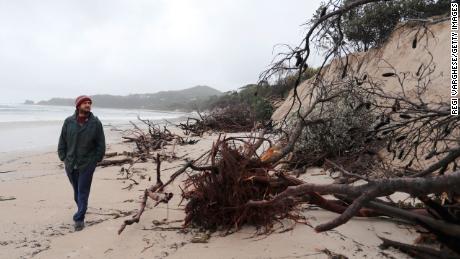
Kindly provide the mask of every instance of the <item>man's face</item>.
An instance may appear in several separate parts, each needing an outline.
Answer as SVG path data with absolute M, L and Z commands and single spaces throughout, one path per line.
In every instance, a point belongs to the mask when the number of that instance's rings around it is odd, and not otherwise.
M 85 101 L 81 103 L 79 107 L 79 110 L 85 112 L 90 112 L 91 110 L 91 105 L 92 105 L 91 101 Z

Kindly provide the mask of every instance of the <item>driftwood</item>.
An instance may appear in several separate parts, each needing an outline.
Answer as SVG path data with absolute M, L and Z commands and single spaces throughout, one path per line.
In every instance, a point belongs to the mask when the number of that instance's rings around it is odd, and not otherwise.
M 197 143 L 199 140 L 184 138 L 183 137 L 173 133 L 168 129 L 166 125 L 161 126 L 155 122 L 138 117 L 138 120 L 142 122 L 147 128 L 143 129 L 132 121 L 130 121 L 134 128 L 125 132 L 125 135 L 121 137 L 127 142 L 134 142 L 137 148 L 137 152 L 141 154 L 146 158 L 151 156 L 153 151 L 164 150 L 165 146 L 170 145 L 189 145 Z
M 109 153 L 105 153 L 104 157 L 107 158 L 108 158 L 120 155 L 118 152 L 107 152 Z
M 248 202 L 247 206 L 266 206 L 284 202 L 297 196 L 307 194 L 313 192 L 317 192 L 321 194 L 342 194 L 356 198 L 343 214 L 330 222 L 319 225 L 315 229 L 319 232 L 329 230 L 347 222 L 350 219 L 364 206 L 370 201 L 378 197 L 391 195 L 395 192 L 405 192 L 416 196 L 431 193 L 439 193 L 448 190 L 455 190 L 460 183 L 460 171 L 453 174 L 428 178 L 407 178 L 385 179 L 377 179 L 363 185 L 356 186 L 337 184 L 328 184 L 322 185 L 305 183 L 300 185 L 288 187 L 285 191 L 276 196 L 270 200 L 252 201 Z
M 165 185 L 161 180 L 161 176 L 160 172 L 161 162 L 159 154 L 158 153 L 156 163 L 157 161 L 157 180 L 155 185 L 153 185 L 145 190 L 144 193 L 139 211 L 130 219 L 124 221 L 124 222 L 118 231 L 120 235 L 127 225 L 131 225 L 134 223 L 138 223 L 143 212 L 144 212 L 148 197 L 157 202 L 153 205 L 156 207 L 159 203 L 168 203 L 171 198 L 173 197 L 173 193 L 164 193 L 158 189 Z
M 133 163 L 133 159 L 131 158 L 122 158 L 124 159 L 108 160 L 104 160 L 98 163 L 97 162 L 97 166 L 105 167 L 108 166 L 121 165 L 129 163 Z
M 104 166 L 129 164 L 128 168 L 123 167 L 119 170 L 124 177 L 117 179 L 124 180 L 130 180 L 134 182 L 123 188 L 129 190 L 135 185 L 140 184 L 132 178 L 135 174 L 135 172 L 131 170 L 135 164 L 139 162 L 147 162 L 151 160 L 155 163 L 159 163 L 159 161 L 164 160 L 169 161 L 182 158 L 188 154 L 186 154 L 180 157 L 176 156 L 175 151 L 176 145 L 187 145 L 196 143 L 200 140 L 186 139 L 172 133 L 166 126 L 161 126 L 149 120 L 141 119 L 139 116 L 138 119 L 148 127 L 144 129 L 132 122 L 129 122 L 133 125 L 133 129 L 124 131 L 124 135 L 122 138 L 129 142 L 134 142 L 136 146 L 137 150 L 130 152 L 126 151 L 120 152 L 112 152 L 105 155 L 106 158 L 120 156 L 125 156 L 128 158 L 112 159 L 107 159 L 100 162 L 97 166 Z M 158 195 L 147 192 L 148 196 L 153 199 L 164 200 L 169 197 L 160 197 Z M 168 145 L 172 143 L 172 152 L 165 152 L 165 145 Z M 144 179 L 147 175 L 140 175 L 140 179 Z M 155 190 L 150 190 L 150 192 L 155 192 Z M 159 151 L 155 153 L 152 151 Z
M 226 138 L 220 139 L 214 144 L 207 160 L 211 161 L 209 166 L 190 166 L 196 173 L 190 175 L 186 182 L 183 198 L 187 200 L 185 225 L 196 225 L 207 228 L 238 228 L 244 224 L 249 224 L 264 227 L 267 232 L 271 229 L 272 222 L 280 218 L 288 218 L 298 221 L 302 219 L 296 211 L 297 205 L 306 202 L 336 213 L 344 213 L 349 206 L 340 201 L 324 199 L 321 195 L 313 191 L 302 197 L 298 196 L 290 196 L 281 202 L 266 203 L 262 206 L 251 201 L 255 199 L 262 199 L 280 194 L 293 186 L 305 184 L 303 181 L 279 172 L 271 174 L 273 167 L 262 162 L 254 151 L 261 145 L 261 137 L 246 141 L 236 138 Z M 366 217 L 372 217 L 386 215 L 367 208 L 358 209 L 357 216 Z M 236 146 L 235 141 L 243 141 L 243 146 Z M 270 159 L 266 155 L 261 158 Z
M 141 201 L 141 205 L 139 211 L 134 215 L 132 219 L 124 221 L 117 234 L 121 234 L 125 227 L 134 223 L 138 223 L 142 215 L 145 208 L 148 197 L 156 201 L 155 207 L 162 202 L 167 204 L 174 194 L 170 193 L 164 193 L 164 188 L 173 182 L 176 178 L 182 174 L 189 168 L 196 168 L 193 163 L 203 158 L 203 157 L 210 152 L 206 152 L 195 160 L 189 161 L 178 170 L 170 176 L 170 179 L 165 183 L 162 182 L 160 173 L 161 169 L 161 157 L 158 153 L 155 160 L 157 164 L 156 170 L 157 174 L 156 184 L 150 187 L 144 191 L 144 195 Z
M 196 173 L 191 175 L 186 181 L 183 197 L 188 202 L 185 209 L 186 215 L 184 226 L 194 225 L 211 229 L 220 228 L 229 229 L 234 227 L 238 228 L 244 224 L 252 224 L 269 228 L 270 223 L 278 215 L 300 220 L 299 216 L 294 213 L 293 207 L 296 203 L 292 201 L 288 201 L 279 206 L 254 209 L 244 206 L 249 197 L 257 197 L 261 198 L 270 193 L 275 193 L 289 185 L 289 181 L 276 177 L 277 182 L 263 182 L 269 177 L 267 168 L 262 167 L 260 160 L 252 159 L 244 156 L 247 150 L 232 147 L 235 141 L 245 144 L 249 148 L 248 143 L 234 139 L 219 138 L 213 146 L 208 158 L 210 166 L 196 166 L 192 168 Z
M 242 105 L 233 105 L 222 108 L 215 108 L 207 114 L 198 113 L 199 118 L 195 118 L 191 117 L 187 118 L 186 122 L 180 123 L 176 126 L 183 130 L 185 135 L 198 136 L 202 136 L 206 132 L 210 131 L 225 132 L 240 132 L 251 131 L 255 126 L 257 124 L 252 111 L 249 106 L 241 104 Z
M 392 247 L 397 249 L 412 256 L 417 258 L 430 259 L 440 259 L 438 258 L 453 259 L 458 258 L 458 256 L 452 253 L 446 252 L 447 251 L 442 251 L 427 247 L 411 245 L 395 241 L 390 240 L 379 236 L 379 238 L 384 242 L 379 246 L 383 249 L 386 249 Z
M 5 201 L 14 200 L 17 198 L 12 196 L 10 197 L 6 197 L 0 196 L 0 201 Z

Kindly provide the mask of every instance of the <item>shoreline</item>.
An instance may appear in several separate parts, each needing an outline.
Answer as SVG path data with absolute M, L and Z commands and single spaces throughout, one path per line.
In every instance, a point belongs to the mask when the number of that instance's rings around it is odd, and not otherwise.
M 5 159 L 2 157 L 10 157 L 15 154 L 22 157 L 22 153 L 39 153 L 54 149 L 53 147 L 57 148 L 58 140 L 62 125 L 65 118 L 61 120 L 57 121 L 24 121 L 0 122 L 0 142 L 3 143 L 0 147 L 0 172 L 2 161 Z M 132 128 L 130 121 L 114 120 L 101 120 L 106 134 L 106 143 L 121 141 L 120 134 L 107 134 L 107 132 L 120 132 L 124 130 Z M 160 125 L 168 124 L 169 122 L 176 123 L 184 121 L 186 117 L 178 117 L 176 118 L 155 119 L 149 120 Z M 142 127 L 143 127 L 142 123 L 136 119 L 130 120 Z
M 0 151 L 0 172 L 13 171 L 9 173 L 6 173 L 6 176 L 15 175 L 13 176 L 23 175 L 24 177 L 30 174 L 34 176 L 47 174 L 46 172 L 40 173 L 33 173 L 33 170 L 29 170 L 34 166 L 27 166 L 29 162 L 25 161 L 20 165 L 16 164 L 21 160 L 27 160 L 36 161 L 42 157 L 60 162 L 57 153 L 57 147 L 60 131 L 52 136 L 47 136 L 47 138 L 56 139 L 55 144 L 44 145 L 32 147 L 24 147 L 6 151 Z M 104 125 L 104 130 L 106 137 L 106 146 L 121 144 L 121 135 L 120 131 L 111 129 L 111 125 Z M 116 124 L 115 127 L 122 129 L 127 128 L 129 124 Z M 0 174 L 0 181 L 5 181 L 5 175 Z M 58 125 L 62 125 L 61 121 Z M 49 127 L 49 124 L 45 125 Z M 20 170 L 26 170 L 23 172 Z

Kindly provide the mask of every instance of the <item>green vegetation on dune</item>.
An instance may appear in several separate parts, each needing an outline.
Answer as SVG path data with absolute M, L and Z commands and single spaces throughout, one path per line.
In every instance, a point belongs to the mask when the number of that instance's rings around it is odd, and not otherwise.
M 397 0 L 395 1 L 390 1 L 374 2 L 362 5 L 345 14 L 341 17 L 342 21 L 342 31 L 346 40 L 355 51 L 366 51 L 370 48 L 378 46 L 386 40 L 399 22 L 413 19 L 417 20 L 429 18 L 433 16 L 449 14 L 450 1 L 446 0 Z M 334 42 L 340 38 L 340 33 L 332 23 L 336 22 L 332 20 L 327 20 L 323 26 L 328 27 L 328 34 L 330 42 Z M 315 11 L 314 18 L 318 19 L 326 11 L 324 4 Z M 346 0 L 341 3 L 343 7 L 355 0 Z
M 203 102 L 197 104 L 196 109 L 209 111 L 217 109 L 222 109 L 231 106 L 243 106 L 247 108 L 241 110 L 249 110 L 256 121 L 264 121 L 269 120 L 276 107 L 275 108 L 275 103 L 286 98 L 291 90 L 294 88 L 298 75 L 299 74 L 292 74 L 280 78 L 276 81 L 272 83 L 250 84 L 241 87 L 237 90 L 228 92 L 219 96 L 214 96 Z M 308 68 L 303 74 L 300 80 L 301 82 L 310 78 L 315 75 L 318 69 L 312 68 Z

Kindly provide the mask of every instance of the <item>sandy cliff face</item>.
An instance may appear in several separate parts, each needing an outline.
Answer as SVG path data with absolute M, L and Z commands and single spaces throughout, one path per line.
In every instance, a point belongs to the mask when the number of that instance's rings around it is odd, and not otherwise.
M 386 93 L 396 94 L 402 92 L 401 87 L 396 77 L 383 77 L 382 74 L 390 72 L 406 73 L 407 77 L 404 83 L 406 93 L 409 97 L 417 84 L 428 84 L 427 91 L 427 100 L 440 101 L 447 101 L 450 96 L 450 64 L 449 60 L 450 52 L 450 20 L 442 19 L 435 22 L 427 23 L 425 25 L 408 23 L 399 25 L 392 34 L 384 45 L 377 49 L 372 49 L 364 53 L 355 53 L 348 55 L 347 76 L 362 76 L 366 74 L 374 81 L 381 84 Z M 326 82 L 333 84 L 345 80 L 341 78 L 342 73 L 341 64 L 346 58 L 332 60 L 330 64 L 323 69 L 322 75 Z M 302 107 L 308 107 L 310 98 L 306 98 L 312 87 L 313 79 L 309 79 L 301 84 L 298 88 L 299 95 L 302 100 Z M 271 119 L 278 121 L 284 117 L 292 104 L 293 92 L 291 91 L 290 95 L 274 113 Z M 433 71 L 430 75 L 424 78 L 422 83 L 414 77 L 421 65 Z M 412 46 L 416 38 L 416 47 Z

